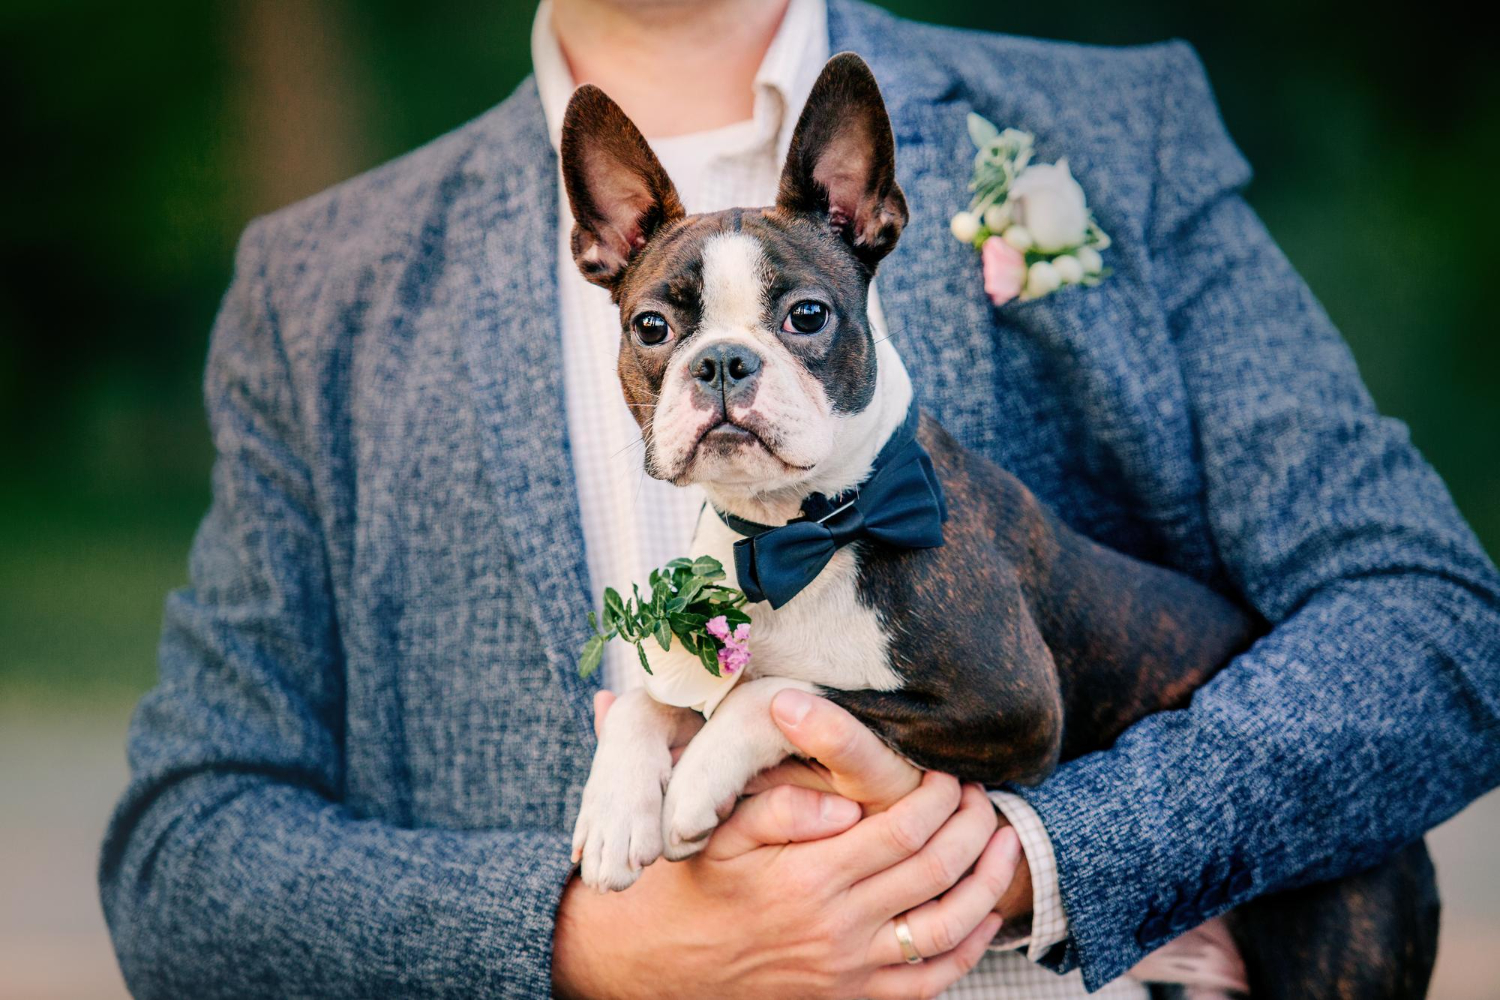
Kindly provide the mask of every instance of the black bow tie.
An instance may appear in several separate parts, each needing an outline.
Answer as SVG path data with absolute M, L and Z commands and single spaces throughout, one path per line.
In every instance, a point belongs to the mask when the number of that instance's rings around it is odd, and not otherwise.
M 870 477 L 863 484 L 831 499 L 816 493 L 802 502 L 803 516 L 779 528 L 758 524 L 721 511 L 716 512 L 728 527 L 745 536 L 733 545 L 739 585 L 751 602 L 767 601 L 779 609 L 809 584 L 828 563 L 839 547 L 864 538 L 903 548 L 936 548 L 944 544 L 942 527 L 947 515 L 943 492 L 928 453 L 916 439 L 919 412 L 914 402 L 904 421 L 877 455 Z

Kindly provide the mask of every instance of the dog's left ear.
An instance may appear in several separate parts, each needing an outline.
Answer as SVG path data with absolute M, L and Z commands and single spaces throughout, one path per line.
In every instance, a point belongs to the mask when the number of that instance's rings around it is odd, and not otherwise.
M 831 58 L 814 84 L 794 133 L 780 182 L 777 207 L 790 211 L 824 216 L 830 227 L 849 243 L 856 256 L 871 270 L 893 249 L 908 218 L 906 202 L 895 176 L 895 145 L 889 118 L 875 78 L 866 63 L 857 55 L 846 51 Z

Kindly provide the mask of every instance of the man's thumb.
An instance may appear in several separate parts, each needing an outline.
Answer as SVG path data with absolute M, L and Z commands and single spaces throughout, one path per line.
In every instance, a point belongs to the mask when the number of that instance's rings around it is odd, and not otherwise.
M 772 701 L 772 717 L 787 739 L 802 755 L 815 761 L 827 772 L 829 785 L 840 793 L 860 803 L 869 811 L 879 811 L 888 807 L 920 785 L 921 772 L 896 754 L 875 734 L 847 711 L 830 701 L 793 689 L 780 691 Z

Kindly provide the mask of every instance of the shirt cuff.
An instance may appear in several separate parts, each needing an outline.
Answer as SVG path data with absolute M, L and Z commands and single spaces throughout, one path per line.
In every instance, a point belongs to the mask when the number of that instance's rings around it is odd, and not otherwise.
M 1069 932 L 1067 916 L 1062 905 L 1057 868 L 1052 843 L 1037 813 L 1025 800 L 1014 794 L 1001 791 L 992 791 L 988 794 L 995 806 L 1017 832 L 1031 874 L 1033 901 L 1030 927 L 1003 927 L 992 948 L 1008 950 L 1026 949 L 1026 958 L 1037 963 L 1055 945 L 1067 939 Z

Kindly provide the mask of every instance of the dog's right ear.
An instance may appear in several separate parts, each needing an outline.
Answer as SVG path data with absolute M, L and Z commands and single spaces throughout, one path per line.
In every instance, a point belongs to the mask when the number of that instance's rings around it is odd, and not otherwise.
M 660 228 L 685 216 L 677 191 L 643 136 L 618 105 L 596 86 L 586 84 L 575 91 L 566 110 L 562 128 L 561 161 L 565 186 L 575 222 L 570 243 L 575 262 L 586 279 L 615 293 L 629 262 Z

